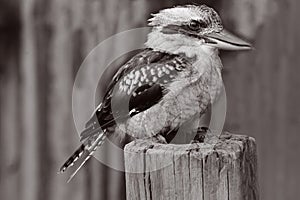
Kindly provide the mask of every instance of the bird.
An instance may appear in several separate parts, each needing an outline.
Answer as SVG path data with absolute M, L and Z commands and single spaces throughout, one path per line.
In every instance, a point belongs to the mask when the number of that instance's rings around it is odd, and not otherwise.
M 60 168 L 60 173 L 64 172 L 81 157 L 80 165 L 69 178 L 70 181 L 83 165 L 104 142 L 110 135 L 117 135 L 123 139 L 128 137 L 132 140 L 150 138 L 155 138 L 157 142 L 168 143 L 168 136 L 174 134 L 185 122 L 201 117 L 220 95 L 223 82 L 221 73 L 223 68 L 218 49 L 229 50 L 247 50 L 252 49 L 252 45 L 224 29 L 219 15 L 214 9 L 205 5 L 181 5 L 163 9 L 156 13 L 151 15 L 148 25 L 152 28 L 145 43 L 145 48 L 130 59 L 116 71 L 109 83 L 102 101 L 92 114 L 80 136 L 81 145 Z M 196 124 L 194 129 L 199 129 Z

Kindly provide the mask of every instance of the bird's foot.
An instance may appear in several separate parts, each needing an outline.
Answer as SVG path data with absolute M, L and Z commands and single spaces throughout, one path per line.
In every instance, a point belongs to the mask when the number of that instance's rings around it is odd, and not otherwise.
M 149 137 L 149 140 L 155 143 L 167 144 L 167 142 L 165 138 L 165 137 L 162 136 L 162 135 L 156 134 L 158 135 L 155 135 L 151 137 Z
M 206 134 L 210 132 L 210 129 L 207 127 L 199 127 L 197 130 L 197 132 L 194 138 L 191 142 L 192 144 L 195 143 L 203 143 L 205 139 Z

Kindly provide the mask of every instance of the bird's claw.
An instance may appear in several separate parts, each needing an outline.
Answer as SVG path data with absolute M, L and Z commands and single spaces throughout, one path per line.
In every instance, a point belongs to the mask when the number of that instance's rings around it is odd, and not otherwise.
M 211 131 L 210 130 L 208 127 L 199 127 L 197 130 L 197 132 L 194 138 L 191 142 L 192 144 L 197 143 L 203 143 L 205 139 L 206 134 Z
M 165 137 L 162 136 L 162 135 L 156 134 L 158 135 L 155 135 L 151 137 L 149 137 L 149 140 L 155 143 L 167 144 L 167 142 L 165 138 Z

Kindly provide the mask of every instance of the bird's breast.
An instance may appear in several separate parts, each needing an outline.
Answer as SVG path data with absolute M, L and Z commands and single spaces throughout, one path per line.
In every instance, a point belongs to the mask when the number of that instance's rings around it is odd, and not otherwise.
M 219 95 L 222 88 L 223 82 L 221 74 L 222 64 L 217 52 L 210 55 L 201 54 L 201 56 L 198 56 L 196 60 L 193 64 L 194 68 L 194 78 L 196 82 L 197 82 L 200 89 L 200 93 L 206 91 L 209 93 L 210 103 L 213 103 Z

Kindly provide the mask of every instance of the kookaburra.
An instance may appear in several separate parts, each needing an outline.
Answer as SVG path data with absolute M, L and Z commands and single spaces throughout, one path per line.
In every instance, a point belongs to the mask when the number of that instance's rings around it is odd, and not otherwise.
M 216 11 L 205 5 L 198 6 L 194 5 L 185 5 L 162 10 L 149 19 L 149 24 L 153 29 L 148 35 L 148 39 L 145 44 L 146 48 L 142 52 L 137 54 L 121 67 L 117 71 L 110 83 L 102 101 L 86 124 L 85 128 L 81 134 L 81 140 L 82 144 L 64 164 L 60 169 L 62 173 L 80 157 L 81 163 L 71 177 L 75 175 L 78 170 L 109 135 L 119 134 L 123 138 L 126 134 L 134 138 L 167 137 L 168 134 L 176 132 L 182 124 L 196 116 L 201 116 L 219 95 L 223 84 L 221 75 L 222 65 L 219 55 L 219 49 L 236 50 L 244 50 L 252 48 L 250 44 L 236 37 L 224 30 L 219 16 Z

